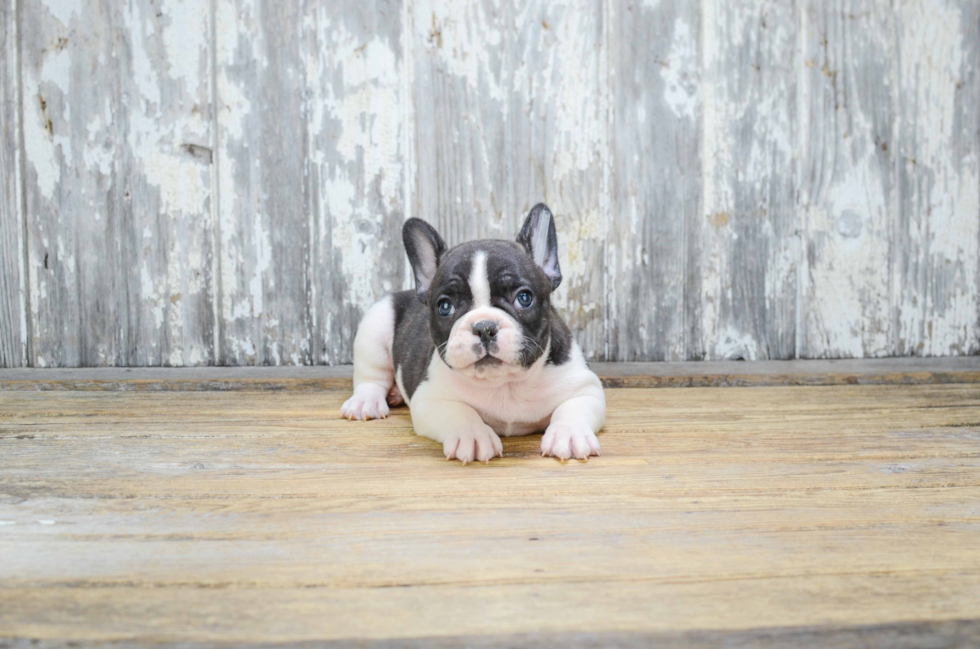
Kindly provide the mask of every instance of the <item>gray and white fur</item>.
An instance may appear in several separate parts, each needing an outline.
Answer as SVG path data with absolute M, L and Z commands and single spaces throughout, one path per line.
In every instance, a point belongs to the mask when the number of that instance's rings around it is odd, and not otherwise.
M 598 377 L 588 368 L 581 351 L 549 299 L 561 281 L 554 217 L 543 203 L 532 208 L 515 242 L 490 240 L 467 242 L 449 250 L 435 229 L 420 219 L 409 219 L 403 227 L 403 239 L 416 280 L 416 289 L 388 295 L 368 309 L 358 329 L 354 346 L 354 395 L 343 404 L 340 412 L 349 419 L 385 418 L 391 405 L 408 403 L 416 433 L 443 443 L 446 459 L 487 461 L 502 454 L 501 436 L 523 435 L 544 431 L 541 445 L 542 455 L 583 459 L 601 452 L 596 434 L 605 422 L 605 397 Z

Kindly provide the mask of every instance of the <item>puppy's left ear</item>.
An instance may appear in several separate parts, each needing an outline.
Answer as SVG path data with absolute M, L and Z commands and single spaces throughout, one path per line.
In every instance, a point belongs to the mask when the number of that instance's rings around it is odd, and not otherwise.
M 517 242 L 521 244 L 531 258 L 544 272 L 550 281 L 552 290 L 556 289 L 560 284 L 562 279 L 558 260 L 557 238 L 553 215 L 545 204 L 541 203 L 531 209 L 517 238 Z
M 428 292 L 440 261 L 447 248 L 444 242 L 438 233 L 432 226 L 418 218 L 409 218 L 403 226 L 403 242 L 415 275 L 417 296 L 422 304 L 428 304 Z

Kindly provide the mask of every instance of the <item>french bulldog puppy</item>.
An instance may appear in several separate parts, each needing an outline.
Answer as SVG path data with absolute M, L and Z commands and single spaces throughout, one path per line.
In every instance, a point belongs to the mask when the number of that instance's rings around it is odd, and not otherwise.
M 341 414 L 349 419 L 385 418 L 391 405 L 408 404 L 416 433 L 441 442 L 447 459 L 487 461 L 502 454 L 501 436 L 523 435 L 543 431 L 541 452 L 564 460 L 601 454 L 596 434 L 605 423 L 605 397 L 599 378 L 589 369 L 578 345 L 549 300 L 561 281 L 553 213 L 542 203 L 531 209 L 515 242 L 499 240 L 472 241 L 448 248 L 434 228 L 420 219 L 410 218 L 403 227 L 403 240 L 415 277 L 416 289 L 392 294 L 375 303 L 364 316 L 354 340 L 354 394 L 342 405 Z

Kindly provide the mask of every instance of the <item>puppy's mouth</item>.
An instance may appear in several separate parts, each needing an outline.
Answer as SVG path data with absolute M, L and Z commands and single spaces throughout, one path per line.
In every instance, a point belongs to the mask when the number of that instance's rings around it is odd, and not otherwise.
M 484 367 L 495 367 L 503 364 L 503 361 L 496 357 L 492 356 L 488 354 L 477 361 L 472 365 L 477 368 Z

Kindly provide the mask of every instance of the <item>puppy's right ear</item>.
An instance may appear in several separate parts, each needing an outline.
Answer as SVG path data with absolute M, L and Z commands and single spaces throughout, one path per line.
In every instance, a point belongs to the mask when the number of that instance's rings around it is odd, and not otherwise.
M 415 275 L 417 296 L 423 304 L 427 304 L 429 287 L 435 274 L 440 260 L 446 249 L 446 245 L 438 233 L 432 226 L 418 218 L 411 218 L 403 225 L 403 242 Z

